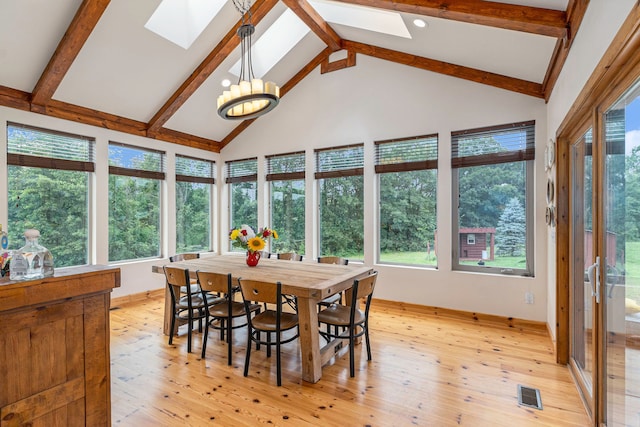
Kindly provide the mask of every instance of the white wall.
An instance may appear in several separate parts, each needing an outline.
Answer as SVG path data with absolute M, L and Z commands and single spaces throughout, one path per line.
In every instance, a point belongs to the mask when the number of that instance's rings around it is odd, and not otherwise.
M 118 132 L 4 107 L 0 107 L 0 160 L 3 170 L 0 176 L 0 223 L 7 227 L 7 190 L 6 151 L 6 130 L 7 122 L 13 122 L 92 137 L 96 138 L 96 172 L 91 186 L 96 195 L 94 202 L 90 207 L 90 219 L 95 225 L 90 240 L 92 251 L 92 264 L 108 264 L 108 142 L 115 141 L 165 151 L 167 156 L 166 179 L 162 193 L 163 212 L 168 212 L 162 219 L 162 256 L 167 257 L 175 252 L 175 194 L 174 187 L 175 169 L 173 160 L 176 153 L 212 160 L 219 160 L 219 154 Z M 121 287 L 114 290 L 112 297 L 138 293 L 164 287 L 164 276 L 151 273 L 151 266 L 162 261 L 156 259 L 131 262 L 116 263 L 112 264 L 121 268 Z M 20 248 L 25 242 L 10 242 L 10 249 Z M 41 241 L 46 247 L 46 230 L 40 230 L 42 237 Z
M 635 3 L 635 0 L 591 0 L 578 33 L 571 48 L 569 55 L 560 75 L 547 105 L 547 132 L 550 138 L 555 139 L 559 127 L 598 63 L 602 57 Z M 556 325 L 556 301 L 555 258 L 556 254 L 555 245 L 555 229 L 550 229 L 548 238 L 549 244 L 546 259 L 548 266 L 548 278 L 547 325 Z M 555 327 L 549 327 L 551 331 L 555 339 Z M 555 174 L 555 167 L 551 172 Z
M 543 100 L 364 56 L 358 55 L 357 66 L 323 75 L 316 69 L 284 98 L 275 110 L 254 123 L 221 152 L 224 161 L 258 155 L 260 168 L 266 155 L 306 149 L 307 155 L 307 225 L 307 257 L 315 260 L 317 245 L 311 236 L 317 227 L 313 191 L 313 148 L 364 142 L 365 148 L 365 264 L 373 265 L 375 253 L 375 222 L 376 208 L 373 161 L 373 141 L 435 133 L 439 134 L 438 209 L 439 248 L 437 269 L 398 267 L 375 265 L 380 274 L 375 295 L 379 298 L 545 322 L 547 293 L 545 201 L 546 180 L 543 161 L 536 162 L 535 195 L 535 278 L 527 278 L 457 272 L 451 270 L 451 245 L 449 240 L 451 221 L 450 131 L 530 120 L 536 120 L 537 159 L 543 159 L 546 140 L 546 108 Z M 259 172 L 259 226 L 267 224 L 263 173 Z M 535 304 L 525 304 L 525 294 L 529 291 L 534 293 Z M 226 220 L 226 206 L 221 206 L 221 219 Z M 227 199 L 221 196 L 224 205 Z

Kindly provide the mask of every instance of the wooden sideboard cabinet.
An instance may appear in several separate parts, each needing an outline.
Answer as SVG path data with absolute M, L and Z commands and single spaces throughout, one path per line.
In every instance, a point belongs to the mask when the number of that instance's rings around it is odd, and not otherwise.
M 112 288 L 120 286 L 120 269 L 102 266 L 86 266 L 76 268 L 58 269 L 53 277 L 24 281 L 0 280 L 0 427 L 29 425 L 38 426 L 111 426 L 109 326 L 110 295 Z

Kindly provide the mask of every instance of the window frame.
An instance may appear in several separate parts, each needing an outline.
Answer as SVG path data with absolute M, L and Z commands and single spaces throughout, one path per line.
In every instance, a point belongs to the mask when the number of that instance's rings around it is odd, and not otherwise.
M 177 182 L 185 182 L 195 184 L 209 184 L 209 199 L 208 238 L 208 248 L 198 251 L 201 252 L 210 252 L 213 248 L 213 230 L 214 206 L 213 204 L 215 189 L 216 164 L 215 160 L 208 160 L 180 154 L 175 154 L 176 172 L 175 178 L 176 188 L 176 197 L 177 195 Z M 202 162 L 209 164 L 209 170 L 208 177 L 204 174 L 191 173 L 179 174 L 178 159 L 184 159 L 188 161 Z M 176 203 L 175 209 L 176 225 L 176 251 L 181 252 L 178 248 L 178 236 L 177 229 L 178 207 Z
M 375 221 L 377 239 L 376 250 L 376 262 L 385 265 L 397 265 L 421 268 L 437 268 L 436 238 L 437 232 L 437 206 L 438 172 L 439 133 L 375 141 L 374 140 L 375 151 L 374 166 L 377 183 L 376 188 L 378 209 Z M 436 257 L 435 263 L 415 264 L 390 262 L 381 259 L 381 244 L 382 240 L 381 227 L 381 212 L 383 201 L 381 200 L 382 176 L 387 173 L 400 173 L 435 170 L 436 180 L 434 191 L 435 195 L 435 218 L 436 227 L 434 234 L 433 247 L 429 247 L 428 252 L 433 250 Z M 394 147 L 398 148 L 401 154 L 394 159 L 386 156 L 382 147 Z M 417 150 L 408 151 L 401 148 L 404 143 L 417 143 L 421 141 L 425 142 L 423 146 Z
M 317 211 L 317 240 L 315 244 L 318 256 L 329 255 L 322 252 L 322 232 L 321 228 L 322 224 L 321 205 L 321 180 L 356 176 L 360 176 L 363 181 L 363 207 L 362 212 L 363 228 L 361 232 L 363 239 L 363 258 L 364 256 L 364 193 L 365 189 L 364 174 L 364 143 L 351 144 L 339 146 L 314 149 L 314 156 L 315 168 L 314 177 L 316 182 L 317 202 L 316 213 Z M 359 155 L 353 157 L 348 161 L 344 163 L 336 165 L 331 165 L 323 163 L 322 158 L 322 153 L 344 151 L 353 149 L 359 150 Z M 350 261 L 364 261 L 359 259 L 350 259 Z
M 163 216 L 164 196 L 163 185 L 166 181 L 166 152 L 139 146 L 109 140 L 108 149 L 112 146 L 117 147 L 121 147 L 141 152 L 145 152 L 159 154 L 160 159 L 157 171 L 139 169 L 131 167 L 109 165 L 109 182 L 112 175 L 133 178 L 139 178 L 159 181 L 158 198 L 158 219 L 159 223 L 158 232 L 158 254 L 155 256 L 117 260 L 110 260 L 110 249 L 108 252 L 107 258 L 109 264 L 116 264 L 132 262 L 149 259 L 158 259 L 163 257 L 164 240 L 163 225 Z M 107 162 L 111 163 L 111 158 L 109 153 Z M 109 232 L 109 242 L 111 237 Z M 109 223 L 111 218 L 109 214 Z
M 535 277 L 535 218 L 534 214 L 535 198 L 534 189 L 535 173 L 534 169 L 535 157 L 535 120 L 513 123 L 459 131 L 451 133 L 452 216 L 451 236 L 452 248 L 452 270 L 469 272 L 530 277 Z M 524 162 L 525 196 L 525 244 L 525 268 L 515 268 L 462 264 L 460 260 L 460 245 L 459 230 L 466 227 L 460 227 L 459 220 L 460 177 L 459 172 L 460 168 L 496 165 L 497 164 Z M 524 148 L 503 153 L 496 153 L 465 156 L 459 156 L 457 141 L 459 137 L 490 135 L 517 129 L 523 129 L 526 133 L 526 144 Z
M 6 121 L 6 152 L 7 158 L 6 163 L 7 185 L 9 181 L 9 171 L 12 166 L 38 169 L 55 170 L 71 172 L 81 172 L 86 173 L 86 216 L 84 220 L 86 224 L 86 237 L 84 257 L 84 263 L 64 267 L 91 265 L 94 254 L 92 250 L 93 230 L 91 226 L 92 222 L 92 206 L 91 199 L 94 192 L 93 177 L 96 167 L 96 141 L 94 137 L 75 134 L 70 132 L 54 130 L 15 122 Z M 63 156 L 47 155 L 37 155 L 18 152 L 11 152 L 11 142 L 9 138 L 10 129 L 22 129 L 36 133 L 73 139 L 79 142 L 86 142 L 85 160 L 77 160 L 67 159 Z M 7 198 L 9 198 L 10 188 L 7 188 Z M 83 154 L 81 153 L 64 151 L 71 154 Z M 7 209 L 7 222 L 9 219 L 9 213 Z M 55 252 L 55 247 L 48 247 Z
M 265 156 L 265 180 L 268 184 L 269 217 L 271 226 L 282 236 L 288 231 L 281 229 L 275 225 L 273 210 L 273 181 L 301 181 L 303 185 L 305 204 L 306 209 L 306 151 L 302 150 L 300 151 L 290 152 Z M 287 158 L 300 162 L 290 171 L 275 170 L 276 168 L 273 161 L 277 159 L 283 159 Z M 295 252 L 303 255 L 306 250 L 306 236 L 303 236 L 303 246 L 305 250 L 301 251 L 296 248 L 291 248 L 285 250 L 288 252 Z M 279 243 L 270 241 L 269 250 L 273 251 L 273 243 Z M 306 231 L 306 227 L 303 223 L 304 230 Z M 303 217 L 306 218 L 306 211 Z

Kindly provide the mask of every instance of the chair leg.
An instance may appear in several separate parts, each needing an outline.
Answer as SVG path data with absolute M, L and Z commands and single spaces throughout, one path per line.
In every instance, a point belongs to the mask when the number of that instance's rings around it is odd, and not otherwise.
M 368 326 L 367 322 L 365 322 L 364 327 L 365 337 L 367 352 L 367 356 L 369 361 L 372 360 L 370 342 L 369 337 L 369 333 Z
M 188 319 L 188 341 L 187 345 L 188 349 L 188 353 L 191 353 L 192 336 L 193 320 L 193 314 L 189 312 Z
M 271 332 L 266 331 L 267 337 L 267 357 L 271 357 Z
M 227 329 L 228 361 L 228 365 L 232 365 L 232 322 L 233 318 L 229 317 L 227 320 Z
M 352 377 L 356 376 L 355 375 L 354 348 L 355 340 L 353 335 L 354 333 L 353 329 L 350 329 L 349 334 L 349 348 L 350 370 L 350 376 Z
M 276 349 L 277 355 L 276 353 L 277 365 L 277 386 L 281 386 L 281 351 L 280 347 L 281 347 L 280 341 L 280 337 L 279 334 L 276 338 Z
M 208 337 L 209 325 L 209 318 L 205 319 L 205 324 L 203 340 L 201 358 L 205 359 L 207 341 Z
M 249 326 L 248 334 L 248 338 L 246 354 L 245 361 L 244 372 L 244 376 L 247 377 L 248 375 L 248 371 L 250 360 L 251 349 L 252 341 L 252 332 L 250 327 Z
M 175 313 L 173 313 L 172 316 L 170 324 L 170 329 L 168 345 L 172 345 L 173 338 L 175 331 L 175 324 L 176 322 Z

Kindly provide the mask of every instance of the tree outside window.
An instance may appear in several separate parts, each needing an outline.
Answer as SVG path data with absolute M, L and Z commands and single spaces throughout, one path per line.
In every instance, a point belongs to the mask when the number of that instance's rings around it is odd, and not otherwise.
M 251 158 L 226 162 L 226 183 L 229 184 L 229 216 L 230 228 L 238 228 L 245 224 L 255 228 L 260 227 L 257 223 L 258 219 L 257 176 L 257 158 Z M 228 247 L 230 251 L 241 251 L 241 248 L 233 248 L 230 241 Z

